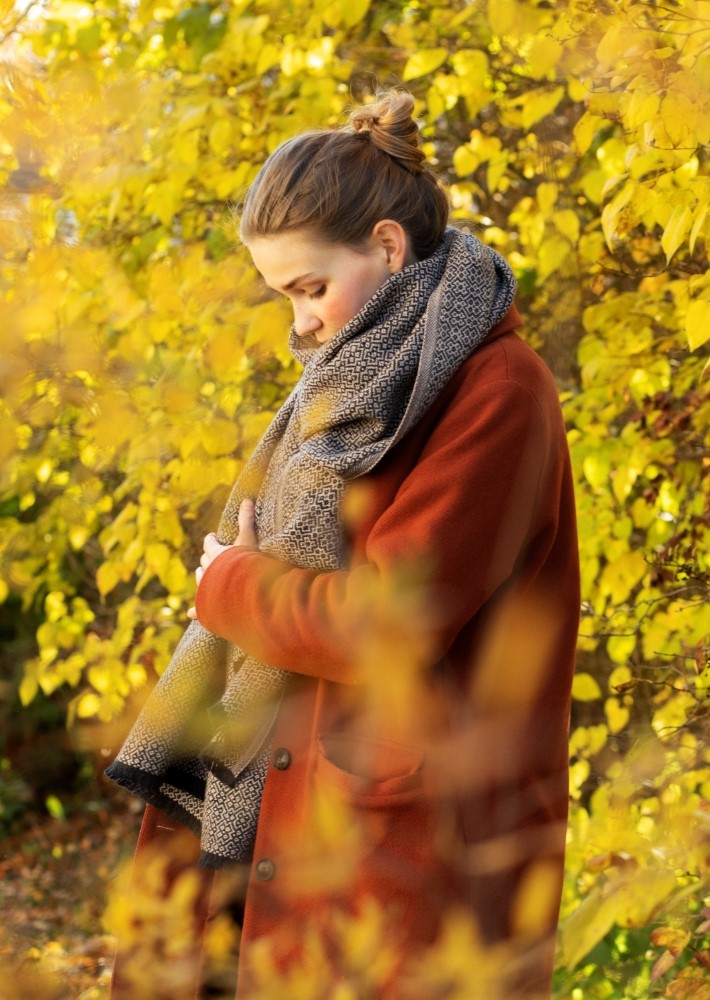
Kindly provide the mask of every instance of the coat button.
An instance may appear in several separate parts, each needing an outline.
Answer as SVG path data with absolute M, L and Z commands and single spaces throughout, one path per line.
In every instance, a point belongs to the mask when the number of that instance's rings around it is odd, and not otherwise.
M 290 766 L 292 758 L 290 752 L 285 748 L 279 748 L 274 752 L 273 759 L 274 767 L 279 770 L 285 770 Z
M 265 858 L 258 861 L 255 867 L 256 875 L 260 880 L 265 881 L 272 879 L 275 873 L 275 864 L 271 859 Z

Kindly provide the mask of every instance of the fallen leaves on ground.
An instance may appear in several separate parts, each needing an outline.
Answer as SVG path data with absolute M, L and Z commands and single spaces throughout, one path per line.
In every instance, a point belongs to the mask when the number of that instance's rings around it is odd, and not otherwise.
M 117 875 L 123 862 L 129 857 L 135 844 L 142 808 L 139 802 L 115 797 L 102 802 L 86 803 L 65 818 L 32 816 L 23 830 L 5 839 L 0 847 L 0 995 L 5 1000 L 96 1000 L 107 996 L 115 940 L 104 932 L 102 921 L 108 885 Z

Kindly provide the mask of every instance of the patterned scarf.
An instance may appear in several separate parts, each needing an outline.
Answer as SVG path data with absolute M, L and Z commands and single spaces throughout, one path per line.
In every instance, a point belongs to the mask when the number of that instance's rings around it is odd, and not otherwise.
M 372 470 L 381 459 L 413 427 L 455 372 L 506 314 L 515 296 L 515 280 L 504 259 L 474 238 L 449 227 L 436 253 L 393 274 L 361 309 L 333 338 L 321 345 L 312 337 L 297 338 L 291 331 L 291 351 L 305 366 L 300 380 L 274 418 L 236 482 L 222 516 L 216 538 L 227 545 L 237 537 L 239 505 L 244 497 L 254 497 L 260 552 L 296 566 L 326 572 L 344 567 L 346 558 L 339 513 L 346 483 Z M 251 857 L 271 748 L 271 732 L 289 673 L 262 663 L 192 621 L 113 764 L 105 771 L 110 778 L 191 829 L 201 839 L 201 865 L 216 868 Z

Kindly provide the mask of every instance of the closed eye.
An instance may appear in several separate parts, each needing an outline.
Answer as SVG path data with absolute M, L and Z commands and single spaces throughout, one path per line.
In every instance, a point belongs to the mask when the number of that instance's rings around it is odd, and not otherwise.
M 309 294 L 309 299 L 317 299 L 323 296 L 326 290 L 326 286 L 322 285 L 314 292 Z

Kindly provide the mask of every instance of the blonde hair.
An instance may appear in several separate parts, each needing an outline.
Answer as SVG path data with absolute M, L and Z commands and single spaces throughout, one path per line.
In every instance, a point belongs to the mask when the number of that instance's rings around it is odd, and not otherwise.
M 408 235 L 412 254 L 419 260 L 430 256 L 440 243 L 448 220 L 449 206 L 444 189 L 427 162 L 420 145 L 417 125 L 413 118 L 414 98 L 405 91 L 391 90 L 380 94 L 375 102 L 352 111 L 346 126 L 336 130 L 309 131 L 282 143 L 266 161 L 248 191 L 241 214 L 240 233 L 243 242 L 302 228 L 324 243 L 347 245 L 355 249 L 364 245 L 377 221 L 390 218 L 400 223 Z

